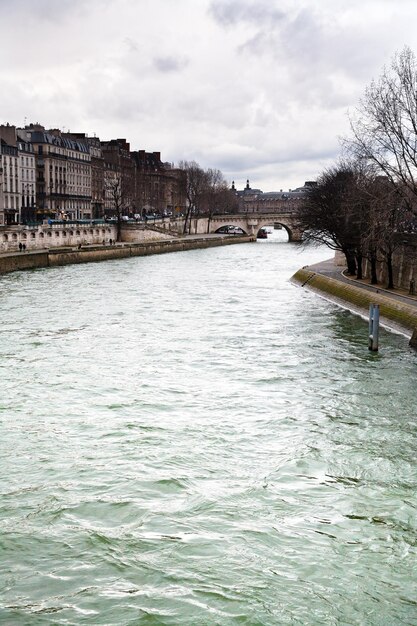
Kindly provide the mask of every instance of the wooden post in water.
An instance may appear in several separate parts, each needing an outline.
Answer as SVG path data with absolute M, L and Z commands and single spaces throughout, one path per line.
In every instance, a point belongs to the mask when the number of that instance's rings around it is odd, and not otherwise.
M 368 349 L 371 351 L 378 351 L 379 327 L 379 304 L 370 304 L 369 309 L 369 334 Z

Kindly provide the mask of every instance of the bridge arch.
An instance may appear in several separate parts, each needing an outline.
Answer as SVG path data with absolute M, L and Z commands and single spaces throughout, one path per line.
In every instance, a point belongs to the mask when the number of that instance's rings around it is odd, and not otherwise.
M 235 231 L 241 231 L 241 234 L 247 235 L 248 234 L 243 226 L 234 222 L 238 222 L 240 220 L 231 220 L 229 224 L 226 224 L 221 226 L 214 231 L 217 234 L 239 234 L 239 233 Z
M 295 241 L 294 237 L 293 230 L 288 224 L 283 223 L 280 221 L 275 220 L 274 222 L 265 221 L 260 227 L 258 231 L 263 229 L 266 228 L 272 228 L 275 230 L 280 230 L 285 231 L 288 237 L 288 242 Z
M 260 229 L 266 226 L 270 226 L 275 224 L 279 224 L 287 231 L 289 242 L 302 240 L 302 233 L 298 231 L 294 215 L 292 212 L 272 213 L 259 213 L 234 214 L 220 215 L 215 215 L 210 222 L 210 232 L 214 233 L 219 231 L 222 227 L 229 226 L 234 226 L 240 228 L 247 234 L 256 236 Z

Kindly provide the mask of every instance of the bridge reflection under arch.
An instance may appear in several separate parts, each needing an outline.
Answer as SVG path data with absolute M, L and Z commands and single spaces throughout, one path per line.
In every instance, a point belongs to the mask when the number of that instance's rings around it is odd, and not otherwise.
M 262 240 L 268 239 L 277 242 L 287 242 L 292 241 L 292 233 L 290 229 L 286 224 L 282 224 L 278 222 L 270 222 L 262 225 L 255 229 L 255 234 L 257 235 L 257 239 Z M 221 226 L 214 231 L 217 234 L 242 235 L 248 235 L 249 233 L 239 224 L 239 220 L 234 221 L 230 219 L 230 222 Z M 266 232 L 266 237 L 262 237 L 262 231 Z

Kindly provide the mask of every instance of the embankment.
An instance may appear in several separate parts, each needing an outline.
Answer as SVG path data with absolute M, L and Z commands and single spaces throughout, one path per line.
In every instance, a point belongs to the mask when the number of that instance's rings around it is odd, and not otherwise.
M 338 304 L 367 317 L 369 313 L 369 307 L 371 303 L 379 304 L 381 323 L 393 329 L 399 330 L 410 337 L 417 331 L 417 307 L 398 301 L 393 297 L 358 287 L 353 284 L 332 278 L 313 271 L 306 267 L 297 271 L 292 278 L 293 282 L 310 289 Z
M 220 236 L 218 237 L 202 237 L 165 240 L 156 240 L 137 243 L 125 243 L 113 245 L 89 245 L 78 248 L 67 247 L 53 248 L 43 250 L 12 253 L 0 255 L 0 274 L 21 270 L 60 266 L 71 264 L 94 262 L 100 261 L 181 251 L 227 245 L 255 241 L 254 237 L 246 236 L 233 237 L 229 236 Z

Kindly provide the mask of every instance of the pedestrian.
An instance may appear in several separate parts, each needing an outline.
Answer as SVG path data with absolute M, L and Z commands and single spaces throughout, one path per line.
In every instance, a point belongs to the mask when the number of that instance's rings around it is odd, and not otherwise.
M 24 252 L 26 249 L 26 244 L 22 244 L 22 248 Z
M 20 241 L 19 243 L 19 251 L 21 252 L 23 248 L 23 245 Z

